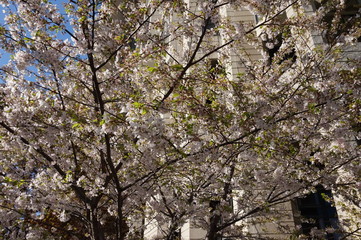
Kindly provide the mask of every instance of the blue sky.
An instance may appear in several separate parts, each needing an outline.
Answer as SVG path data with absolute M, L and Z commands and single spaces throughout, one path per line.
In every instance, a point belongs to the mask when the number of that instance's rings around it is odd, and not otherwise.
M 11 55 L 4 51 L 3 50 L 1 45 L 0 48 L 0 55 L 1 53 L 0 62 L 0 66 L 2 66 L 7 63 L 10 59 L 10 57 Z M 49 1 L 57 4 L 60 11 L 63 15 L 65 14 L 65 10 L 63 6 L 63 3 L 68 2 L 64 0 L 55 0 L 53 1 Z M 4 7 L 0 5 L 0 25 L 6 27 L 4 19 L 6 15 L 6 13 L 4 13 L 5 8 Z M 60 33 L 58 35 L 60 39 L 67 37 L 68 36 L 65 36 Z M 15 8 L 10 6 L 13 11 Z
M 3 51 L 2 46 L 0 46 L 0 56 L 1 54 L 0 61 L 0 66 L 1 66 L 7 63 L 10 57 L 10 54 L 7 53 Z M 2 27 L 4 24 L 4 20 L 5 14 L 3 12 L 4 8 L 0 5 L 0 23 Z
M 0 67 L 8 63 L 11 58 L 11 54 L 8 53 L 3 50 L 3 46 L 0 46 Z M 0 25 L 6 28 L 5 22 L 4 19 L 6 15 L 7 14 L 3 12 L 7 8 L 0 5 Z M 50 1 L 57 4 L 60 11 L 64 16 L 65 14 L 65 10 L 63 6 L 63 3 L 68 2 L 64 0 L 53 0 L 55 1 Z M 62 33 L 59 33 L 58 35 L 59 39 L 64 39 L 70 36 L 63 35 Z M 15 7 L 10 5 L 11 10 L 15 10 Z M 35 70 L 35 67 L 30 67 L 29 69 Z M 69 25 L 68 29 L 71 29 Z M 1 78 L 0 81 L 1 82 L 2 82 Z M 32 80 L 30 79 L 29 79 L 30 81 Z

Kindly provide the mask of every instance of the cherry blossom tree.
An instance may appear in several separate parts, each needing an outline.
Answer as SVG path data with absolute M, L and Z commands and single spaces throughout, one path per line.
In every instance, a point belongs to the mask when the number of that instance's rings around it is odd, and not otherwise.
M 357 220 L 360 216 L 360 125 L 360 62 L 346 56 L 344 50 L 356 43 L 360 34 L 357 16 L 344 17 L 343 11 L 349 7 L 348 1 L 334 0 L 317 2 L 304 0 L 287 1 L 275 0 L 197 1 L 194 7 L 181 0 L 73 0 L 61 2 L 41 0 L 15 1 L 1 0 L 5 19 L 0 28 L 0 38 L 2 50 L 0 120 L 1 150 L 0 167 L 1 179 L 0 192 L 1 236 L 5 239 L 79 239 L 83 240 L 128 239 L 143 239 L 147 220 L 154 219 L 162 229 L 164 239 L 176 239 L 176 232 L 190 218 L 195 219 L 198 226 L 207 232 L 207 239 L 214 240 L 221 236 L 248 239 L 245 228 L 255 221 L 261 222 L 281 214 L 273 208 L 315 190 L 320 185 L 331 190 L 343 200 L 344 228 L 338 229 L 346 236 L 361 234 Z M 257 23 L 232 22 L 218 13 L 230 8 L 245 8 L 260 17 Z M 232 75 L 228 69 L 235 54 L 244 70 Z M 245 44 L 259 50 L 260 57 L 255 60 L 245 49 Z M 324 44 L 313 44 L 312 33 L 325 37 Z M 306 13 L 306 8 L 314 5 L 314 13 Z M 5 62 L 8 53 L 12 56 Z

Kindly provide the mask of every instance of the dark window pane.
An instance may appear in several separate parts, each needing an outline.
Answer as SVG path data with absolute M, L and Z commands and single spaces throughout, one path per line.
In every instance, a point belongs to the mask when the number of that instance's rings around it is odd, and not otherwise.
M 338 220 L 336 208 L 331 205 L 332 204 L 326 200 L 332 200 L 332 194 L 330 190 L 327 190 L 320 186 L 316 188 L 317 192 L 310 194 L 303 198 L 298 198 L 296 202 L 299 215 L 301 216 L 299 221 L 301 221 L 302 233 L 308 236 L 313 228 L 322 229 L 331 228 L 338 229 Z M 339 233 L 335 232 L 336 233 L 329 233 L 325 235 L 325 239 L 330 240 L 337 240 L 341 237 Z

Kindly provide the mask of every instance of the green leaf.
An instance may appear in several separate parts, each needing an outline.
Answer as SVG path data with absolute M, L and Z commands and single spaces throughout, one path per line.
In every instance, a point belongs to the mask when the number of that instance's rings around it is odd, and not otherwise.
M 82 17 L 78 19 L 78 23 L 79 21 L 80 23 L 86 21 L 87 19 L 87 17 L 86 16 L 82 16 Z
M 83 129 L 80 123 L 74 123 L 72 126 L 73 129 L 78 129 L 79 130 Z
M 143 103 L 135 102 L 134 101 L 133 106 L 136 108 L 140 108 L 144 106 L 144 104 Z
M 105 124 L 105 120 L 103 118 L 99 123 L 100 127 L 101 126 Z
M 155 67 L 148 67 L 147 70 L 152 73 L 156 72 L 158 69 Z
M 183 69 L 183 65 L 179 64 L 174 64 L 176 65 L 172 65 L 171 68 L 174 70 L 178 70 L 176 71 L 181 70 Z

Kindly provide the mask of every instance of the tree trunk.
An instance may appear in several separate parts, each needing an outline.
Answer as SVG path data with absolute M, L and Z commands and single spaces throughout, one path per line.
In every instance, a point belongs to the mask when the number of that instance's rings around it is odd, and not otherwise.
M 218 240 L 220 236 L 218 232 L 219 231 L 218 227 L 221 222 L 221 216 L 218 212 L 217 210 L 220 204 L 220 201 L 218 200 L 211 200 L 209 203 L 210 209 L 211 207 L 210 214 L 211 215 L 210 220 L 209 227 L 207 235 L 207 239 L 210 240 Z
M 95 210 L 93 209 L 92 208 L 91 215 L 92 231 L 93 235 L 92 239 L 97 240 L 105 240 L 104 231 L 102 227 L 97 218 L 97 215 Z
M 215 214 L 211 217 L 210 222 L 210 224 L 209 229 L 207 235 L 207 239 L 210 240 L 219 240 L 221 236 L 218 232 L 218 226 L 220 222 L 221 218 L 219 214 Z
M 166 240 L 180 240 L 180 235 L 179 237 L 180 232 L 178 232 L 179 228 L 178 224 L 173 223 L 171 227 L 168 235 L 166 238 Z

